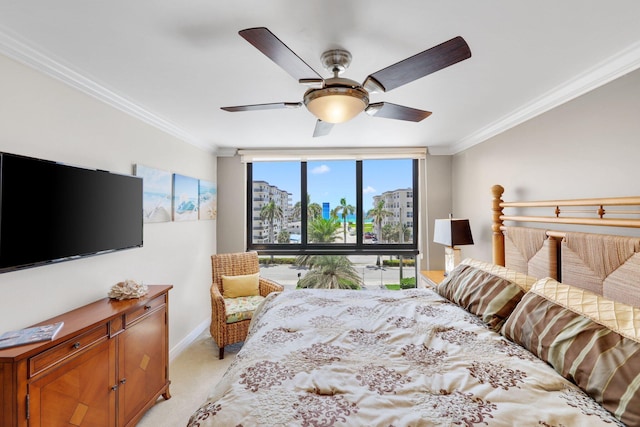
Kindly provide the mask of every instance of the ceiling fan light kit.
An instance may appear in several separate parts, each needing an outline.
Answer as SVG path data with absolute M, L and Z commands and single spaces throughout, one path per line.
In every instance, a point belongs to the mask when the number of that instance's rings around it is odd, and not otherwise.
M 334 124 L 346 122 L 364 111 L 370 116 L 400 120 L 418 122 L 429 116 L 431 112 L 385 102 L 381 102 L 370 104 L 370 94 L 391 90 L 471 57 L 471 52 L 465 40 L 459 36 L 378 71 L 368 76 L 362 85 L 355 81 L 337 76 L 348 68 L 352 58 L 351 53 L 343 49 L 334 49 L 324 52 L 321 56 L 321 63 L 328 71 L 334 73 L 332 78 L 324 79 L 271 32 L 265 27 L 242 29 L 239 34 L 293 77 L 301 84 L 310 86 L 303 96 L 303 103 L 310 112 L 318 118 L 313 136 L 315 137 L 327 135 Z M 267 109 L 296 108 L 303 104 L 299 102 L 282 102 L 228 107 L 220 107 L 226 111 L 235 112 Z
M 342 123 L 352 119 L 367 108 L 369 104 L 369 100 L 368 93 L 360 86 L 356 82 L 346 79 L 334 78 L 325 81 L 325 87 L 320 89 L 309 89 L 304 96 L 304 103 L 308 110 L 320 120 L 331 123 Z
M 337 87 L 333 88 L 316 89 L 304 95 L 304 102 L 308 110 L 319 119 L 327 122 L 336 124 L 345 122 L 350 120 L 362 112 L 368 105 L 368 97 L 365 92 L 354 89 Z
M 347 122 L 365 110 L 369 104 L 368 92 L 358 83 L 352 80 L 338 77 L 338 75 L 348 68 L 352 58 L 350 52 L 342 49 L 334 49 L 322 53 L 321 60 L 324 68 L 333 73 L 335 77 L 324 80 L 324 85 L 320 88 L 311 88 L 304 94 L 303 101 L 308 110 L 320 120 L 333 124 Z

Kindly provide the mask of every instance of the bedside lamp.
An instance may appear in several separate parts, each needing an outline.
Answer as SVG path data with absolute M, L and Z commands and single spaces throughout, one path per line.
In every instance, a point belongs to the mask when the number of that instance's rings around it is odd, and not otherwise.
M 435 219 L 434 236 L 433 242 L 445 245 L 445 277 L 460 263 L 460 250 L 455 246 L 474 244 L 468 219 L 454 219 L 450 217 L 449 219 Z

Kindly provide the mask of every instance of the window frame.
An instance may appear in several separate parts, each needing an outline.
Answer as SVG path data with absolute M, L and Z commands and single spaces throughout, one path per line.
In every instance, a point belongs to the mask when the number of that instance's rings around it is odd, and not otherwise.
M 300 243 L 254 243 L 252 230 L 253 224 L 253 162 L 246 162 L 246 240 L 247 250 L 254 250 L 267 255 L 338 255 L 388 255 L 386 254 L 416 256 L 420 253 L 418 248 L 419 222 L 413 220 L 413 238 L 411 243 L 363 243 L 364 228 L 363 193 L 363 160 L 354 160 L 356 164 L 356 243 L 307 243 L 307 198 L 301 196 L 301 236 Z M 414 202 L 419 199 L 419 160 L 414 158 L 412 162 L 412 218 L 418 219 L 419 203 Z M 308 194 L 307 187 L 307 161 L 303 160 L 300 164 L 300 195 Z

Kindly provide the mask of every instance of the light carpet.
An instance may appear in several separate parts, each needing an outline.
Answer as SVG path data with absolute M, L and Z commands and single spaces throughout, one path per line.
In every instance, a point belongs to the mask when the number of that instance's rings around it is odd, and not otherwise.
M 170 391 L 171 397 L 168 401 L 160 397 L 157 402 L 144 416 L 136 427 L 185 427 L 191 415 L 206 399 L 213 388 L 220 380 L 240 349 L 243 343 L 239 343 L 225 347 L 225 356 L 223 360 L 218 359 L 218 348 L 207 330 L 171 362 L 169 367 Z

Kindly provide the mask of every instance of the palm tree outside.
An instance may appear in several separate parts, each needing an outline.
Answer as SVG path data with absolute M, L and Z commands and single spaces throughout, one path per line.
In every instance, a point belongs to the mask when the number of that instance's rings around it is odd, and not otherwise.
M 301 202 L 299 201 L 297 202 L 296 202 L 292 208 L 291 212 L 291 216 L 292 220 L 300 220 L 301 218 Z
M 298 288 L 333 289 L 361 289 L 362 281 L 352 262 L 346 256 L 336 255 L 313 256 L 313 262 L 311 268 L 303 278 L 298 281 Z
M 384 200 L 379 200 L 373 208 L 366 212 L 366 217 L 372 220 L 376 228 L 376 232 L 378 239 L 382 238 L 382 223 L 385 218 L 394 214 L 384 208 L 385 202 Z M 376 264 L 379 268 L 381 264 L 380 259 L 380 254 L 377 258 Z
M 308 219 L 311 220 L 318 218 L 322 216 L 322 207 L 317 203 L 309 203 L 307 209 L 308 214 Z
M 343 225 L 343 242 L 346 243 L 347 241 L 347 221 L 348 215 L 355 213 L 355 207 L 347 203 L 346 198 L 340 198 L 340 204 L 333 209 L 332 214 L 337 217 L 341 216 Z
M 411 230 L 406 224 L 402 223 L 398 223 L 396 224 L 387 224 L 382 227 L 382 237 L 383 241 L 391 243 L 404 243 L 411 240 Z
M 393 215 L 392 212 L 385 209 L 385 200 L 379 200 L 375 206 L 366 213 L 366 217 L 372 220 L 376 228 L 376 232 L 379 239 L 382 237 L 381 231 L 382 223 L 385 218 Z
M 308 241 L 311 243 L 334 243 L 337 237 L 336 233 L 342 224 L 335 218 L 327 218 L 317 217 L 308 223 Z
M 307 193 L 307 214 L 308 220 L 312 220 L 322 215 L 322 207 L 317 203 L 311 203 L 311 197 Z M 292 217 L 299 220 L 301 219 L 301 215 L 302 205 L 300 201 L 299 201 L 294 204 L 292 211 Z
M 330 218 L 326 219 L 321 217 L 317 217 L 308 223 L 308 241 L 311 243 L 334 243 L 337 237 L 336 232 L 340 228 L 340 224 L 338 220 L 334 218 Z M 296 264 L 302 266 L 312 267 L 315 260 L 323 256 L 304 254 L 306 255 L 300 255 L 296 257 Z
M 397 239 L 397 235 L 398 237 L 397 231 L 394 226 L 390 224 L 387 224 L 382 227 L 381 232 L 381 237 L 382 241 L 387 242 L 395 242 Z
M 403 243 L 411 238 L 411 230 L 407 225 L 403 223 L 399 223 L 396 227 L 396 231 L 399 237 L 399 243 Z
M 261 208 L 260 212 L 260 216 L 261 220 L 265 220 L 269 222 L 270 226 L 269 231 L 269 243 L 275 243 L 274 232 L 274 224 L 275 220 L 280 220 L 284 218 L 283 212 L 281 207 L 277 205 L 273 199 Z
M 285 244 L 290 242 L 290 240 L 291 236 L 289 231 L 287 230 L 281 230 L 278 234 L 277 238 L 277 242 L 280 244 Z

